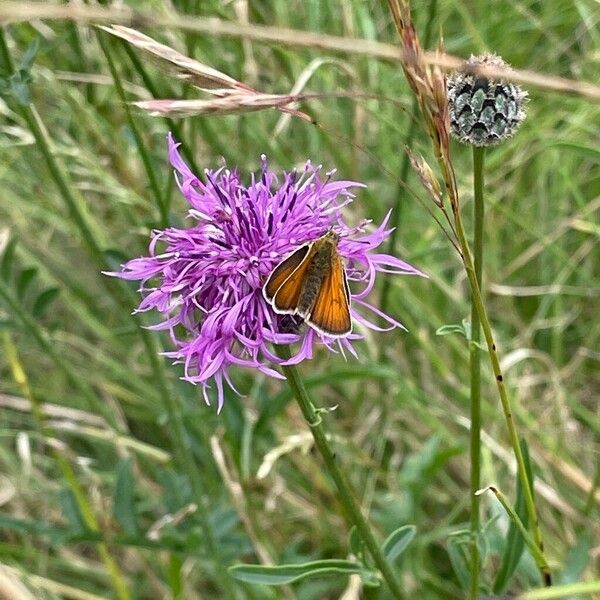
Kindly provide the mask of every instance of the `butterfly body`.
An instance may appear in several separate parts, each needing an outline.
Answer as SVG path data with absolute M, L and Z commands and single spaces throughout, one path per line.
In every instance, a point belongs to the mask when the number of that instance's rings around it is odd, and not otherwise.
M 351 332 L 350 295 L 343 262 L 337 250 L 339 237 L 334 231 L 329 231 L 315 242 L 301 246 L 284 259 L 272 272 L 263 289 L 264 297 L 278 314 L 297 314 L 319 332 L 335 337 L 343 337 Z

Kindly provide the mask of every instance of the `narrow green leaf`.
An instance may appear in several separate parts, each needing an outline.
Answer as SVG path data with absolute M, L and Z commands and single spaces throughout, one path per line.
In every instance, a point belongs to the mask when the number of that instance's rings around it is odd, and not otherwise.
M 598 163 L 600 163 L 600 151 L 597 147 L 587 146 L 582 144 L 566 141 L 555 141 L 551 147 L 557 147 L 563 149 L 572 151 L 580 154 L 585 157 Z
M 510 518 L 517 526 L 532 556 L 541 572 L 548 570 L 548 565 L 544 554 L 538 546 L 530 533 L 525 526 L 513 507 L 510 503 L 507 498 L 497 487 L 491 485 L 478 491 L 477 494 L 482 494 L 486 492 L 490 492 L 494 494 Z
M 465 334 L 465 330 L 463 326 L 458 324 L 450 324 L 439 327 L 436 331 L 436 335 L 441 336 L 449 335 L 451 334 L 458 333 L 466 337 Z
M 67 530 L 64 526 L 56 526 L 42 521 L 23 519 L 6 514 L 0 513 L 0 528 L 9 531 L 30 536 L 45 535 L 51 536 L 54 535 L 64 535 Z
M 403 553 L 414 538 L 416 534 L 416 527 L 413 525 L 406 525 L 397 529 L 388 536 L 383 545 L 383 551 L 387 559 L 391 562 L 398 558 Z
M 79 535 L 87 532 L 88 530 L 87 526 L 77 504 L 75 497 L 70 489 L 62 489 L 59 493 L 58 499 L 64 516 L 70 526 L 69 528 L 73 535 Z
M 29 286 L 36 276 L 39 270 L 35 267 L 31 267 L 23 270 L 18 276 L 16 283 L 16 289 L 18 298 L 22 300 Z
M 115 518 L 121 526 L 124 532 L 129 535 L 135 535 L 139 533 L 139 529 L 136 518 L 135 505 L 135 486 L 132 467 L 132 461 L 130 457 L 126 459 L 121 460 L 117 468 L 117 475 L 113 503 L 113 512 Z
M 26 535 L 30 537 L 37 536 L 47 536 L 53 545 L 84 542 L 94 543 L 106 540 L 100 532 L 84 531 L 74 531 L 71 526 L 57 526 L 44 522 L 21 519 L 0 513 L 0 529 Z M 114 546 L 132 547 L 149 550 L 153 552 L 163 551 L 180 553 L 185 557 L 194 556 L 207 561 L 206 550 L 200 540 L 194 548 L 187 547 L 185 543 L 168 535 L 163 535 L 158 542 L 152 542 L 144 534 L 132 535 L 111 535 L 110 543 Z
M 15 237 L 11 237 L 4 248 L 0 262 L 0 275 L 4 280 L 8 280 L 10 277 L 13 262 L 14 258 L 17 240 Z
M 18 103 L 23 106 L 28 106 L 31 102 L 31 96 L 29 88 L 29 78 L 28 74 L 20 71 L 11 78 L 11 93 Z
M 30 70 L 39 49 L 39 37 L 36 37 L 28 46 L 23 55 L 20 62 L 19 69 L 27 71 Z
M 518 600 L 551 600 L 570 597 L 578 595 L 584 595 L 585 597 L 596 598 L 596 594 L 600 593 L 600 580 L 586 582 L 582 582 L 543 588 L 526 592 L 518 596 Z
M 519 563 L 524 547 L 524 540 L 518 527 L 515 522 L 511 520 L 507 536 L 501 563 L 496 576 L 493 586 L 493 590 L 496 595 L 505 592 Z M 529 517 L 525 502 L 523 490 L 520 480 L 517 480 L 515 511 L 521 520 L 524 526 L 528 526 Z M 531 488 L 533 491 L 533 474 L 530 461 L 528 446 L 524 438 L 521 442 L 521 447 L 528 477 L 531 484 Z
M 447 548 L 451 563 L 458 580 L 463 590 L 467 590 L 469 586 L 470 575 L 466 551 L 467 547 L 467 542 L 458 538 L 450 538 L 448 541 Z
M 31 312 L 34 318 L 38 318 L 42 316 L 48 307 L 52 302 L 58 295 L 60 291 L 59 288 L 53 287 L 47 289 L 40 294 L 35 301 Z
M 584 571 L 591 558 L 590 551 L 592 547 L 592 535 L 590 531 L 584 531 L 580 536 L 575 545 L 570 549 L 566 559 L 564 568 L 560 576 L 560 583 L 574 583 L 581 579 Z
M 230 567 L 229 571 L 235 579 L 249 583 L 268 585 L 286 585 L 310 577 L 323 576 L 333 574 L 358 574 L 371 582 L 373 577 L 379 577 L 377 572 L 367 568 L 363 564 L 345 560 L 329 559 L 294 565 L 287 565 L 269 566 L 241 564 Z
M 364 545 L 356 527 L 357 526 L 353 526 L 350 531 L 349 538 L 349 547 L 352 554 L 358 557 L 362 557 L 363 549 Z
M 169 557 L 168 572 L 169 585 L 171 592 L 171 598 L 174 600 L 178 600 L 183 598 L 183 581 L 182 574 L 183 558 L 173 554 Z

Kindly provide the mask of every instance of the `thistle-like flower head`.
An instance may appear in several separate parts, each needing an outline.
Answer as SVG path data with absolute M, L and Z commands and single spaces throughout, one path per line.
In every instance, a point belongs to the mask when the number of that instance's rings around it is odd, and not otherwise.
M 476 66 L 484 66 L 508 68 L 507 64 L 498 56 L 491 54 L 485 54 L 480 56 L 471 56 L 465 64 L 466 70 L 452 73 L 448 78 L 447 84 L 451 129 L 452 133 L 460 142 L 477 146 L 488 146 L 498 144 L 514 135 L 525 117 L 524 107 L 528 94 L 518 86 L 506 80 L 493 80 L 469 73 L 469 68 Z
M 219 411 L 222 406 L 224 381 L 231 386 L 230 367 L 236 365 L 253 368 L 269 376 L 283 378 L 272 366 L 286 362 L 273 352 L 272 344 L 296 344 L 296 351 L 286 364 L 295 364 L 312 357 L 315 342 L 331 350 L 347 351 L 356 356 L 353 344 L 365 329 L 384 330 L 402 326 L 398 321 L 384 314 L 365 300 L 374 285 L 377 272 L 424 275 L 419 271 L 396 257 L 373 252 L 392 231 L 386 228 L 389 215 L 379 227 L 368 229 L 368 222 L 352 228 L 343 220 L 342 209 L 354 199 L 349 189 L 365 186 L 356 182 L 334 180 L 331 172 L 321 179 L 319 168 L 307 163 L 301 172 L 286 172 L 279 177 L 269 170 L 264 155 L 260 172 L 245 184 L 238 173 L 224 167 L 215 171 L 206 170 L 203 177 L 196 176 L 182 159 L 170 134 L 168 140 L 170 161 L 177 173 L 177 184 L 190 206 L 187 216 L 191 222 L 188 228 L 171 228 L 152 232 L 148 256 L 129 260 L 119 272 L 108 274 L 129 280 L 140 280 L 142 299 L 137 311 L 158 311 L 165 319 L 149 328 L 169 331 L 175 350 L 164 353 L 184 365 L 184 380 L 203 385 L 204 399 L 209 403 L 209 386 L 214 383 Z M 360 331 L 340 339 L 322 335 L 293 316 L 276 314 L 263 296 L 262 289 L 270 273 L 285 256 L 302 244 L 316 240 L 332 227 L 339 235 L 338 252 L 343 259 L 351 289 L 351 314 Z M 365 311 L 374 312 L 376 323 L 366 319 Z

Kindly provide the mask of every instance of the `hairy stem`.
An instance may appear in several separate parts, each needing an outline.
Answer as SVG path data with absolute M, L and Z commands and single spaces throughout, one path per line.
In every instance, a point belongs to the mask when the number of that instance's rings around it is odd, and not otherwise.
M 324 429 L 321 417 L 311 400 L 295 365 L 281 366 L 306 422 L 309 427 L 314 439 L 316 448 L 320 452 L 326 468 L 337 488 L 339 493 L 337 497 L 345 510 L 348 521 L 357 528 L 358 532 L 368 549 L 376 566 L 380 571 L 394 598 L 399 599 L 403 598 L 400 584 L 390 564 L 385 557 L 370 525 L 362 514 L 354 490 L 339 466 Z M 291 355 L 289 346 L 276 346 L 276 351 L 281 358 L 289 359 Z

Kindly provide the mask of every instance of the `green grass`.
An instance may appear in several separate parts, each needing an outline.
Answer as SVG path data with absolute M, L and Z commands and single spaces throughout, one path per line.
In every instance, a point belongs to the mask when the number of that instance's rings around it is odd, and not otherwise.
M 133 598 L 339 598 L 350 581 L 345 571 L 299 580 L 283 589 L 233 581 L 223 568 L 240 563 L 301 564 L 362 554 L 362 549 L 343 519 L 341 505 L 310 441 L 308 430 L 286 384 L 239 369 L 233 376 L 244 397 L 229 393 L 221 416 L 205 405 L 196 388 L 177 379 L 182 372 L 156 355 L 170 340 L 139 328 L 153 318 L 132 319 L 136 287 L 116 283 L 99 272 L 146 251 L 149 231 L 167 221 L 182 225 L 185 207 L 167 162 L 165 135 L 173 125 L 126 106 L 114 83 L 122 85 L 128 101 L 151 96 L 131 54 L 135 55 L 160 97 L 193 98 L 198 92 L 155 66 L 145 55 L 96 30 L 63 20 L 14 24 L 3 29 L 13 63 L 19 65 L 32 41 L 40 40 L 28 84 L 33 104 L 24 107 L 11 95 L 0 106 L 0 234 L 8 240 L 0 259 L 0 325 L 4 342 L 0 356 L 0 564 L 0 586 L 14 568 L 36 598 L 116 598 L 110 562 L 116 563 Z M 294 118 L 279 136 L 272 135 L 281 114 L 272 110 L 240 115 L 203 117 L 178 121 L 179 137 L 199 170 L 220 165 L 221 156 L 244 172 L 257 170 L 263 152 L 275 169 L 289 169 L 310 160 L 369 184 L 352 208 L 354 218 L 381 220 L 392 205 L 401 211 L 395 253 L 430 274 L 430 279 L 392 278 L 387 308 L 409 331 L 374 334 L 360 344 L 361 362 L 323 353 L 299 369 L 316 405 L 338 408 L 323 417 L 338 463 L 363 497 L 363 505 L 380 541 L 405 524 L 416 525 L 416 536 L 394 566 L 408 598 L 461 598 L 468 571 L 469 485 L 469 347 L 461 334 L 436 336 L 438 328 L 470 318 L 470 298 L 459 256 L 414 195 L 428 202 L 412 170 L 407 176 L 411 194 L 391 175 L 400 171 L 414 101 L 399 64 L 365 56 L 141 26 L 142 31 L 266 93 L 287 93 L 314 59 L 331 58 L 316 68 L 305 89 L 314 92 L 356 91 L 372 98 L 322 98 L 302 105 L 325 129 Z M 536 503 L 555 584 L 591 582 L 600 578 L 591 550 L 598 547 L 600 342 L 599 300 L 600 104 L 588 98 L 531 88 L 528 117 L 514 140 L 486 153 L 485 283 L 487 302 L 519 431 L 527 443 L 537 485 Z M 595 83 L 598 79 L 599 28 L 595 0 L 495 1 L 438 0 L 431 49 L 442 32 L 446 51 L 459 57 L 492 50 L 518 68 Z M 398 43 L 386 3 L 259 0 L 248 4 L 250 23 Z M 513 502 L 518 494 L 512 454 L 488 359 L 482 357 L 482 486 L 493 484 Z M 520 537 L 509 531 L 510 519 L 491 493 L 482 496 L 482 585 L 491 590 L 508 542 Z M 180 1 L 129 3 L 132 7 L 238 20 L 233 3 Z M 470 148 L 452 145 L 467 230 L 471 232 L 472 172 Z M 505 588 L 515 594 L 542 586 L 533 559 L 526 548 Z M 41 119 L 67 192 L 56 187 L 56 174 L 32 134 L 32 106 Z M 419 121 L 411 147 L 434 165 L 429 139 Z M 429 2 L 413 3 L 418 33 L 425 31 Z M 97 524 L 94 528 L 75 499 L 79 488 Z M 364 589 L 365 598 L 389 598 L 385 586 Z M 278 450 L 278 457 L 261 479 L 258 468 Z M 167 514 L 181 517 L 152 534 Z M 20 365 L 26 379 L 14 379 Z M 41 428 L 38 408 L 46 414 Z

